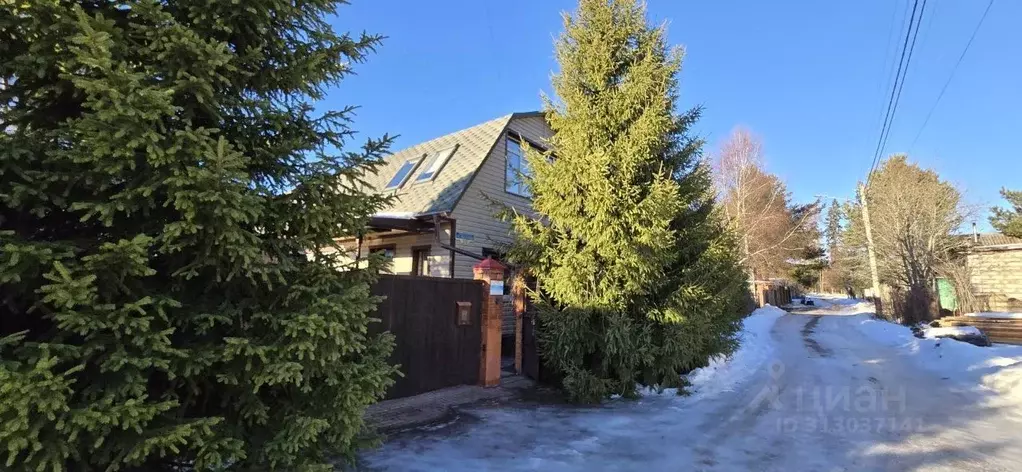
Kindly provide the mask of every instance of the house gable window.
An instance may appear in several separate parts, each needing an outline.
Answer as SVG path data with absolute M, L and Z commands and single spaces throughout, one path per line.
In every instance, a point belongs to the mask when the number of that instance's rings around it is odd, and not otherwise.
M 412 173 L 422 161 L 422 157 L 417 157 L 419 158 L 410 159 L 403 163 L 394 176 L 390 181 L 385 188 L 385 190 L 390 190 L 399 188 L 404 185 Z
M 523 146 L 528 144 L 517 136 L 509 134 L 506 141 L 505 190 L 509 193 L 520 196 L 527 197 L 531 197 L 531 193 L 525 183 L 525 178 L 531 177 L 531 172 L 526 161 Z
M 455 152 L 456 146 L 432 153 L 427 160 L 424 168 L 415 180 L 416 183 L 423 182 L 427 182 L 433 180 Z

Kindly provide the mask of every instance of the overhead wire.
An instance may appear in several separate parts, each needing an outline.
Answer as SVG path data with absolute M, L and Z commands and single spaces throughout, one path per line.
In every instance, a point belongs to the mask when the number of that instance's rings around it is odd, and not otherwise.
M 930 108 L 923 122 L 911 143 L 909 147 L 910 152 L 914 147 L 928 123 L 934 112 L 948 88 L 957 71 L 983 24 L 994 2 L 993 0 L 989 1 L 979 21 L 973 31 L 965 47 L 960 55 L 937 97 L 933 104 Z
M 921 20 L 923 11 L 919 7 L 920 0 L 914 0 L 912 10 L 909 16 L 908 26 L 905 32 L 905 37 L 901 49 L 899 60 L 882 126 L 866 180 L 868 185 L 869 178 L 875 170 L 885 145 L 885 137 L 889 135 L 889 130 L 896 112 L 897 102 L 900 98 L 900 91 L 903 87 L 904 82 L 911 56 L 911 49 L 914 49 L 915 41 L 918 31 L 918 20 Z M 923 9 L 927 1 L 923 0 Z M 918 18 L 915 12 L 919 11 Z
M 879 97 L 878 104 L 879 111 L 876 122 L 877 126 L 881 126 L 885 118 L 883 97 L 885 99 L 884 93 L 892 85 L 894 77 L 891 75 L 894 71 L 895 64 L 894 60 L 898 53 L 898 49 L 895 43 L 896 31 L 900 31 L 905 29 L 909 18 L 909 8 L 911 3 L 906 0 L 901 16 L 901 28 L 896 28 L 898 24 L 898 9 L 892 7 L 889 31 L 885 49 L 885 59 L 882 71 L 887 80 L 880 84 L 878 92 Z
M 886 149 L 887 142 L 894 122 L 901 96 L 913 54 L 921 27 L 923 15 L 925 11 L 927 0 L 923 0 L 920 9 L 919 17 L 917 19 L 916 26 L 909 49 L 907 58 L 905 70 L 902 75 L 901 84 L 898 89 L 897 95 L 894 102 L 894 107 L 891 116 L 891 120 L 887 128 L 886 135 L 884 136 L 880 151 L 880 156 L 883 156 Z

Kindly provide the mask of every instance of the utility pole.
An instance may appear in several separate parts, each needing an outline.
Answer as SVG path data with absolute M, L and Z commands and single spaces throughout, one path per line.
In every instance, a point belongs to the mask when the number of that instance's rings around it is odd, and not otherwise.
M 872 289 L 874 297 L 879 301 L 880 295 L 880 286 L 876 259 L 875 248 L 873 240 L 866 195 L 866 188 L 861 182 L 859 185 L 859 194 L 863 220 L 867 242 L 868 257 L 871 274 Z

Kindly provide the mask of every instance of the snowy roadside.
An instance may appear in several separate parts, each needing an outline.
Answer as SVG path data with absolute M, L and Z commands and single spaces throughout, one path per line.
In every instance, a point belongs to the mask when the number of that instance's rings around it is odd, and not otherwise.
M 1022 319 L 1022 313 L 1002 312 L 978 312 L 976 313 L 968 313 L 962 316 L 965 317 L 992 318 L 1007 319 Z
M 706 367 L 695 369 L 686 376 L 691 385 L 692 397 L 697 398 L 716 395 L 722 392 L 732 391 L 749 377 L 762 369 L 774 351 L 774 344 L 770 333 L 777 319 L 787 314 L 783 309 L 768 305 L 756 310 L 743 320 L 743 326 L 740 333 L 740 347 L 730 357 L 718 356 L 712 358 Z
M 838 315 L 849 315 L 871 313 L 875 310 L 874 305 L 870 302 L 848 297 L 844 295 L 830 294 L 822 294 L 810 293 L 805 295 L 804 299 L 813 301 L 813 305 L 803 305 L 797 297 L 792 304 L 785 307 L 795 313 L 801 314 Z
M 955 326 L 953 327 L 928 327 L 922 328 L 922 333 L 923 337 L 928 339 L 952 336 L 982 336 L 982 332 L 978 328 L 971 326 Z
M 879 343 L 898 349 L 903 356 L 910 358 L 920 367 L 961 383 L 973 386 L 977 390 L 996 393 L 999 400 L 1022 406 L 1022 346 L 996 344 L 991 347 L 980 347 L 950 339 L 933 338 L 938 332 L 928 332 L 925 339 L 915 338 L 908 327 L 880 320 L 873 319 L 866 315 L 856 315 L 861 318 L 856 324 L 859 330 Z
M 464 420 L 444 425 L 434 430 L 415 430 L 391 438 L 379 449 L 362 453 L 360 469 L 422 471 L 445 470 L 454 472 L 549 470 L 580 472 L 611 470 L 686 470 L 708 454 L 718 455 L 709 449 L 697 454 L 690 445 L 678 444 L 679 438 L 699 438 L 721 425 L 720 417 L 707 415 L 720 410 L 740 415 L 746 405 L 744 398 L 734 393 L 776 355 L 772 329 L 786 311 L 770 306 L 757 310 L 742 321 L 741 347 L 727 359 L 716 359 L 708 366 L 691 372 L 687 377 L 693 385 L 693 395 L 679 397 L 672 388 L 658 394 L 648 389 L 638 401 L 612 401 L 596 406 L 539 405 L 530 404 L 469 407 L 458 412 Z M 719 455 L 726 458 L 729 449 L 724 446 Z

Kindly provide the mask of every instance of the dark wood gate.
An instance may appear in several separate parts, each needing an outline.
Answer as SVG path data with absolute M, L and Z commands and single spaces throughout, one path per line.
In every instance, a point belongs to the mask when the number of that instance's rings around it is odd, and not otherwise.
M 557 377 L 543 360 L 538 338 L 540 319 L 536 308 L 531 297 L 525 297 L 524 310 L 522 318 L 522 374 L 536 381 L 551 384 L 555 384 L 559 382 Z M 529 276 L 525 281 L 526 286 L 530 292 L 538 289 L 537 280 Z
M 523 315 L 522 322 L 522 373 L 526 376 L 536 381 L 540 381 L 540 362 L 538 348 L 538 344 L 536 338 L 536 325 L 537 319 L 534 307 L 530 301 L 526 303 L 526 309 Z
M 387 297 L 380 303 L 374 316 L 382 321 L 371 325 L 371 332 L 390 331 L 395 337 L 395 347 L 390 359 L 392 363 L 397 364 L 403 374 L 387 392 L 387 398 L 398 398 L 456 385 L 475 384 L 479 381 L 482 343 L 481 313 L 484 294 L 484 282 L 476 280 L 386 275 L 382 275 L 377 284 L 372 287 L 372 294 Z M 458 301 L 471 303 L 468 324 L 458 324 Z

